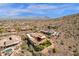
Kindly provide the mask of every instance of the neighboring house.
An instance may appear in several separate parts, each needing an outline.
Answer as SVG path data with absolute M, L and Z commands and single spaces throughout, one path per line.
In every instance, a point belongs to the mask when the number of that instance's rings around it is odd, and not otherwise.
M 59 36 L 60 34 L 60 33 L 53 30 L 41 30 L 42 33 L 49 35 L 55 36 Z
M 5 48 L 17 45 L 18 44 L 21 42 L 21 37 L 14 35 L 10 35 L 12 36 L 4 37 L 4 38 L 0 40 L 0 49 L 3 48 Z
M 3 37 L 0 41 L 0 43 L 1 55 L 4 55 L 2 56 L 8 55 L 8 56 L 15 50 L 16 50 L 17 47 L 20 46 L 21 41 L 21 37 L 20 37 L 16 35 L 9 35 L 11 36 Z
M 26 29 L 26 26 L 22 26 L 20 27 L 21 31 L 26 31 L 27 27 Z
M 15 32 L 17 31 L 13 28 L 6 28 L 6 31 L 9 32 Z
M 21 31 L 26 31 L 32 28 L 28 25 L 24 26 L 20 26 Z

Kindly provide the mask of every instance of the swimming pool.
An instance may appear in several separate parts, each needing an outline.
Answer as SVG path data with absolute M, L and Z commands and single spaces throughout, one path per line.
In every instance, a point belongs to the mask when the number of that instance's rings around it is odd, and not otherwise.
M 6 49 L 1 52 L 5 53 L 9 53 L 13 51 L 12 50 L 11 47 L 10 49 Z

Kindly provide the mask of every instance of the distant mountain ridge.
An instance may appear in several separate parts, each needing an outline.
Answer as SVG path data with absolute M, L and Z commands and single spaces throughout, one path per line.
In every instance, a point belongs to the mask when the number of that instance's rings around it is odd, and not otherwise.
M 8 20 L 6 19 L 11 20 L 47 20 L 52 18 L 45 16 L 37 16 L 29 17 L 31 16 L 27 17 L 0 17 L 0 20 Z
M 60 19 L 66 17 L 74 16 L 78 16 L 79 14 L 78 12 L 77 14 L 75 14 L 64 16 L 56 18 L 51 18 L 47 16 L 23 16 L 19 17 L 21 16 L 13 17 L 3 17 L 5 16 L 1 17 L 0 16 L 0 20 L 8 20 L 6 19 L 11 20 L 24 20 L 22 19 L 26 20 L 30 19 L 28 20 L 45 20 L 54 19 L 52 20 L 56 19 Z

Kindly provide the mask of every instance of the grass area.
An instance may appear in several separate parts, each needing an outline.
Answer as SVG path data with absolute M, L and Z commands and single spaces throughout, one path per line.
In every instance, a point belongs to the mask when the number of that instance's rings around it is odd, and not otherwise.
M 40 51 L 47 47 L 51 45 L 51 42 L 47 40 L 45 42 L 40 44 L 37 46 L 36 46 L 35 50 L 38 51 Z
M 1 27 L 0 29 L 0 33 L 6 32 L 6 30 L 5 29 Z

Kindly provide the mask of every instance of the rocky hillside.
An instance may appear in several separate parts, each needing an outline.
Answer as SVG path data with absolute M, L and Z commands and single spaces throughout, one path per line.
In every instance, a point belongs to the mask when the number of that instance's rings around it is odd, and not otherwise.
M 55 47 L 56 52 L 51 55 L 75 55 L 75 56 L 79 55 L 79 14 L 74 14 L 76 15 L 65 16 L 62 18 L 56 19 L 56 23 L 53 24 L 55 25 L 59 28 L 57 30 L 61 32 L 61 33 L 60 37 L 55 40 L 54 39 Z

